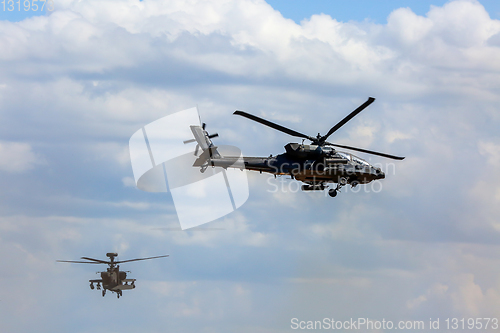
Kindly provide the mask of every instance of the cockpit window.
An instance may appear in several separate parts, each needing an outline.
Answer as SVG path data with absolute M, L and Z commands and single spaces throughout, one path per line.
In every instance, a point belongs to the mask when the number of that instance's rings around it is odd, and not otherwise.
M 341 152 L 337 152 L 337 153 L 339 156 L 348 160 L 351 161 L 351 155 L 346 153 Z
M 369 166 L 369 163 L 362 159 L 356 156 L 352 155 L 352 160 L 365 166 Z

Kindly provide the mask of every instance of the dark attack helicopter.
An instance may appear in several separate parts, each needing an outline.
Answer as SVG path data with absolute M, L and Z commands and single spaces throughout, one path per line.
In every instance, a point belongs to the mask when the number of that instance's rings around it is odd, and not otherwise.
M 118 298 L 122 295 L 122 290 L 130 289 L 134 289 L 136 279 L 127 279 L 127 272 L 123 271 L 120 271 L 120 266 L 117 264 L 128 262 L 138 261 L 159 258 L 168 257 L 168 255 L 157 256 L 153 257 L 141 258 L 117 261 L 113 260 L 119 255 L 116 253 L 108 253 L 105 255 L 111 259 L 109 261 L 85 257 L 81 257 L 81 258 L 89 261 L 75 261 L 57 260 L 57 262 L 77 263 L 94 264 L 105 264 L 109 265 L 106 272 L 97 272 L 101 274 L 101 279 L 97 279 L 89 280 L 91 289 L 94 289 L 94 283 L 98 284 L 96 289 L 100 291 L 102 283 L 102 296 L 104 297 L 106 293 L 106 289 L 116 293 Z
M 403 161 L 404 157 L 396 156 L 354 147 L 336 144 L 326 141 L 330 136 L 373 102 L 374 98 L 370 97 L 367 101 L 353 111 L 329 130 L 326 135 L 309 136 L 242 111 L 236 111 L 232 114 L 242 116 L 290 135 L 312 141 L 308 146 L 302 143 L 289 143 L 284 147 L 286 152 L 277 156 L 263 157 L 245 157 L 241 158 L 233 156 L 222 156 L 210 139 L 218 136 L 218 134 L 209 135 L 205 128 L 205 123 L 201 126 L 190 126 L 195 139 L 187 140 L 183 143 L 197 142 L 195 153 L 196 157 L 200 147 L 203 151 L 192 166 L 200 167 L 200 171 L 204 172 L 208 166 L 225 168 L 230 167 L 269 173 L 276 175 L 289 175 L 293 178 L 306 184 L 302 185 L 302 191 L 311 191 L 324 190 L 328 183 L 337 183 L 336 187 L 328 190 L 330 197 L 335 197 L 342 186 L 349 184 L 353 187 L 363 184 L 367 184 L 374 180 L 384 179 L 385 175 L 380 168 L 374 167 L 364 160 L 349 153 L 338 151 L 334 147 L 342 148 Z

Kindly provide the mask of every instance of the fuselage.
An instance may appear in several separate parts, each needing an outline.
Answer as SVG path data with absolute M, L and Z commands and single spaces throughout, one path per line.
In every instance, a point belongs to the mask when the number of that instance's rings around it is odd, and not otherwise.
M 364 160 L 356 156 L 349 153 L 338 151 L 328 146 L 306 145 L 295 143 L 290 143 L 285 146 L 286 152 L 277 156 L 263 157 L 243 157 L 243 161 L 237 157 L 229 157 L 225 156 L 217 159 L 212 159 L 210 164 L 214 166 L 240 168 L 255 171 L 264 172 L 276 175 L 289 175 L 298 180 L 310 184 L 339 183 L 343 177 L 349 183 L 356 182 L 360 184 L 365 184 L 375 180 L 385 178 L 385 174 L 380 169 L 373 166 Z
M 127 289 L 131 289 L 135 288 L 135 284 L 128 284 L 128 282 L 135 282 L 135 279 L 127 279 L 127 273 L 119 270 L 119 266 L 115 266 L 117 267 L 110 268 L 105 272 L 101 272 L 101 277 L 103 288 L 113 291 L 117 291 Z

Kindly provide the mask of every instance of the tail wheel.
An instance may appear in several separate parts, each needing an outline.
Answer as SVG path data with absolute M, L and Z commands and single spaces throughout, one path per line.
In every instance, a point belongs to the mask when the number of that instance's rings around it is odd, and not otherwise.
M 102 291 L 102 296 L 104 297 L 106 293 L 106 291 L 104 288 Z

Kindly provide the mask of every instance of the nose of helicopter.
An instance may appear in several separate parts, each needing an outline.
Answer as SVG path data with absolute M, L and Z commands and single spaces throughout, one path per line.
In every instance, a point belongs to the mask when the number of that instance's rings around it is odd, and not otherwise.
M 376 168 L 375 173 L 376 171 L 377 179 L 384 179 L 385 177 L 385 173 L 381 171 L 381 169 L 380 168 Z

